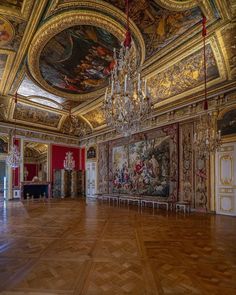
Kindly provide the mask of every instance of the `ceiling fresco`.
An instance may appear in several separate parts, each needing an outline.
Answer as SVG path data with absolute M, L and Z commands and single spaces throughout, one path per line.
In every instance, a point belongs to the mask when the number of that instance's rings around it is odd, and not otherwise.
M 141 31 L 143 35 L 146 47 L 146 54 L 148 58 L 170 43 L 175 40 L 181 35 L 186 32 L 200 22 L 202 18 L 202 14 L 201 10 L 197 7 L 186 11 L 169 11 L 165 9 L 160 6 L 153 0 L 132 0 L 130 7 L 130 15 L 132 19 Z M 120 0 L 105 0 L 108 2 L 119 8 L 124 11 L 125 9 L 124 1 Z
M 92 110 L 82 116 L 87 120 L 88 120 L 93 127 L 94 128 L 100 127 L 101 126 L 105 124 L 107 124 L 106 123 L 103 111 L 101 107 L 93 110 Z
M 57 128 L 59 123 L 62 116 L 62 115 L 51 112 L 34 107 L 25 104 L 19 103 L 17 103 L 17 105 L 14 111 L 13 118 L 14 119 L 25 122 L 41 125 L 45 125 L 51 127 Z
M 113 48 L 119 48 L 120 43 L 116 37 L 104 29 L 93 26 L 83 25 L 72 27 L 58 34 L 50 40 L 43 50 L 39 60 L 41 74 L 45 81 L 53 87 L 64 92 L 72 94 L 82 94 L 92 92 L 102 88 L 106 86 L 109 75 L 113 65 Z
M 10 22 L 5 19 L 1 17 L 0 18 L 0 46 L 3 47 L 7 44 L 9 44 L 13 38 L 14 36 L 14 31 L 13 27 Z
M 67 0 L 43 1 L 29 0 L 0 0 L 0 122 L 11 122 L 16 118 L 18 123 L 30 129 L 31 126 L 59 132 L 80 137 L 80 131 L 71 133 L 68 118 L 69 110 L 81 120 L 81 126 L 86 130 L 86 134 L 101 132 L 106 125 L 101 105 L 103 98 L 103 88 L 107 85 L 110 73 L 113 66 L 113 48 L 119 48 L 125 29 L 125 0 L 93 0 L 83 1 Z M 197 91 L 202 91 L 203 79 L 203 60 L 201 32 L 201 20 L 203 14 L 207 16 L 207 26 L 209 34 L 207 38 L 207 62 L 208 86 L 218 89 L 224 85 L 230 85 L 236 78 L 236 36 L 235 17 L 236 5 L 234 0 L 130 0 L 131 30 L 137 53 L 140 58 L 139 63 L 143 62 L 143 76 L 147 78 L 151 92 L 156 102 L 160 102 L 160 106 L 165 106 L 171 101 L 175 102 L 184 100 Z M 17 91 L 21 100 L 13 113 L 10 102 Z M 29 58 L 31 52 L 35 53 L 35 60 Z M 210 40 L 214 36 L 215 40 L 214 45 Z M 68 14 L 68 19 L 64 19 L 64 14 Z M 38 43 L 32 42 L 38 38 Z M 95 18 L 90 20 L 92 14 Z M 95 19 L 99 14 L 99 20 Z M 78 20 L 74 21 L 77 16 Z
M 150 78 L 148 82 L 152 96 L 157 100 L 161 100 L 169 98 L 184 92 L 191 89 L 195 88 L 200 85 L 204 82 L 204 76 L 203 57 L 204 59 L 203 49 L 201 49 L 196 52 L 186 57 L 172 66 Z M 219 73 L 216 60 L 210 44 L 208 44 L 206 48 L 207 64 L 207 80 L 208 82 L 219 77 Z
M 2 79 L 5 68 L 7 61 L 8 55 L 6 54 L 1 54 L 0 52 L 0 85 L 1 83 L 1 79 Z

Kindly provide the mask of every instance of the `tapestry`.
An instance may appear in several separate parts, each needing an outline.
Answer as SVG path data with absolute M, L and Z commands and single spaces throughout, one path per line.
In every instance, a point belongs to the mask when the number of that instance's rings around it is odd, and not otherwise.
M 178 168 L 178 146 L 177 133 L 178 129 L 177 125 L 173 125 L 161 129 L 157 129 L 143 133 L 136 134 L 130 138 L 126 138 L 112 142 L 110 146 L 110 161 L 112 173 L 112 187 L 114 193 L 121 193 L 154 196 L 167 199 L 168 198 L 177 198 Z

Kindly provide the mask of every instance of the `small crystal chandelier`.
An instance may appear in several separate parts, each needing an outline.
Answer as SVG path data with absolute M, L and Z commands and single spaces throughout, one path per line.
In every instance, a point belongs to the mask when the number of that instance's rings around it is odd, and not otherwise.
M 10 151 L 7 156 L 6 159 L 6 164 L 12 168 L 15 169 L 19 167 L 21 163 L 22 159 L 18 147 L 14 142 L 15 142 L 16 134 L 16 118 L 15 120 L 15 124 L 12 139 L 12 143 Z M 15 102 L 15 106 L 16 108 L 17 100 L 17 93 L 16 93 L 14 101 Z
M 207 113 L 205 116 L 201 116 L 199 124 L 197 126 L 196 131 L 194 135 L 194 141 L 195 149 L 198 151 L 199 155 L 205 158 L 208 158 L 210 153 L 214 153 L 217 149 L 218 150 L 221 144 L 221 132 L 220 130 L 216 131 L 214 122 L 212 119 L 211 113 Z
M 73 153 L 71 152 L 67 152 L 64 160 L 64 169 L 70 171 L 74 170 L 75 168 L 75 161 L 73 157 Z
M 128 0 L 126 0 L 127 26 L 126 36 L 117 58 L 116 49 L 114 49 L 114 67 L 111 73 L 111 78 L 109 87 L 106 90 L 105 99 L 103 105 L 104 114 L 108 126 L 114 128 L 117 132 L 127 136 L 139 130 L 141 123 L 146 120 L 151 116 L 152 102 L 148 89 L 146 80 L 144 81 L 141 77 L 140 72 L 137 67 L 138 62 L 134 57 L 135 48 L 133 44 L 129 27 L 129 5 Z
M 202 33 L 204 46 L 204 67 L 205 89 L 204 110 L 207 112 L 202 116 L 200 116 L 200 120 L 198 125 L 197 125 L 195 134 L 194 135 L 194 143 L 195 149 L 199 154 L 201 156 L 205 158 L 209 158 L 210 153 L 212 153 L 216 152 L 219 148 L 221 144 L 221 132 L 220 130 L 216 131 L 216 125 L 211 113 L 208 112 L 207 91 L 207 77 L 206 54 L 206 17 L 203 17 L 202 25 L 203 25 Z

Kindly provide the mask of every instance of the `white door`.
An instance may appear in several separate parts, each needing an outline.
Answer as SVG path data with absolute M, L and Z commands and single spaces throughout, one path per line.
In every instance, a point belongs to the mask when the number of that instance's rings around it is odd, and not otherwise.
M 222 145 L 219 152 L 217 152 L 216 157 L 216 212 L 220 214 L 232 215 L 236 216 L 236 143 L 228 143 Z
M 86 196 L 89 197 L 94 197 L 96 192 L 96 162 L 87 162 L 86 165 Z

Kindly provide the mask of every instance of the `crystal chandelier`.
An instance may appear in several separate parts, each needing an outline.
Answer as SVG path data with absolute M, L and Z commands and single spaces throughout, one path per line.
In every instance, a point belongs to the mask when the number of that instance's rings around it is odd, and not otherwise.
M 75 161 L 73 157 L 73 153 L 71 152 L 67 152 L 64 160 L 64 169 L 70 171 L 74 170 L 75 166 Z
M 203 45 L 204 53 L 204 71 L 205 87 L 204 92 L 205 90 L 204 109 L 207 112 L 202 116 L 200 116 L 200 120 L 198 126 L 197 124 L 196 130 L 194 134 L 194 145 L 195 149 L 199 154 L 201 156 L 205 158 L 209 158 L 210 153 L 216 152 L 219 148 L 221 144 L 221 132 L 219 129 L 217 132 L 215 121 L 211 113 L 208 112 L 207 91 L 207 77 L 206 54 L 206 17 L 203 17 L 202 25 L 203 25 L 202 33 L 204 46 Z
M 18 147 L 15 143 L 16 133 L 16 118 L 15 120 L 15 124 L 12 139 L 12 143 L 10 151 L 7 156 L 6 159 L 6 164 L 10 166 L 10 167 L 14 169 L 19 167 L 21 163 L 22 159 Z M 17 100 L 17 93 L 16 93 L 14 101 L 16 108 Z
M 210 153 L 214 153 L 217 149 L 218 150 L 221 144 L 221 132 L 220 130 L 216 131 L 215 128 L 214 120 L 212 120 L 212 116 L 210 112 L 205 115 L 200 117 L 200 121 L 196 128 L 196 131 L 194 135 L 194 142 L 195 148 L 198 152 L 201 157 L 208 158 L 210 154 Z
M 107 125 L 115 129 L 117 132 L 127 136 L 139 130 L 141 123 L 146 120 L 151 116 L 152 102 L 147 85 L 147 81 L 142 79 L 139 69 L 137 67 L 138 62 L 135 56 L 135 49 L 133 44 L 129 27 L 129 9 L 128 0 L 126 0 L 127 26 L 126 36 L 117 57 L 116 49 L 114 49 L 114 66 L 111 72 L 110 86 L 106 90 L 105 99 L 103 103 L 103 109 Z

